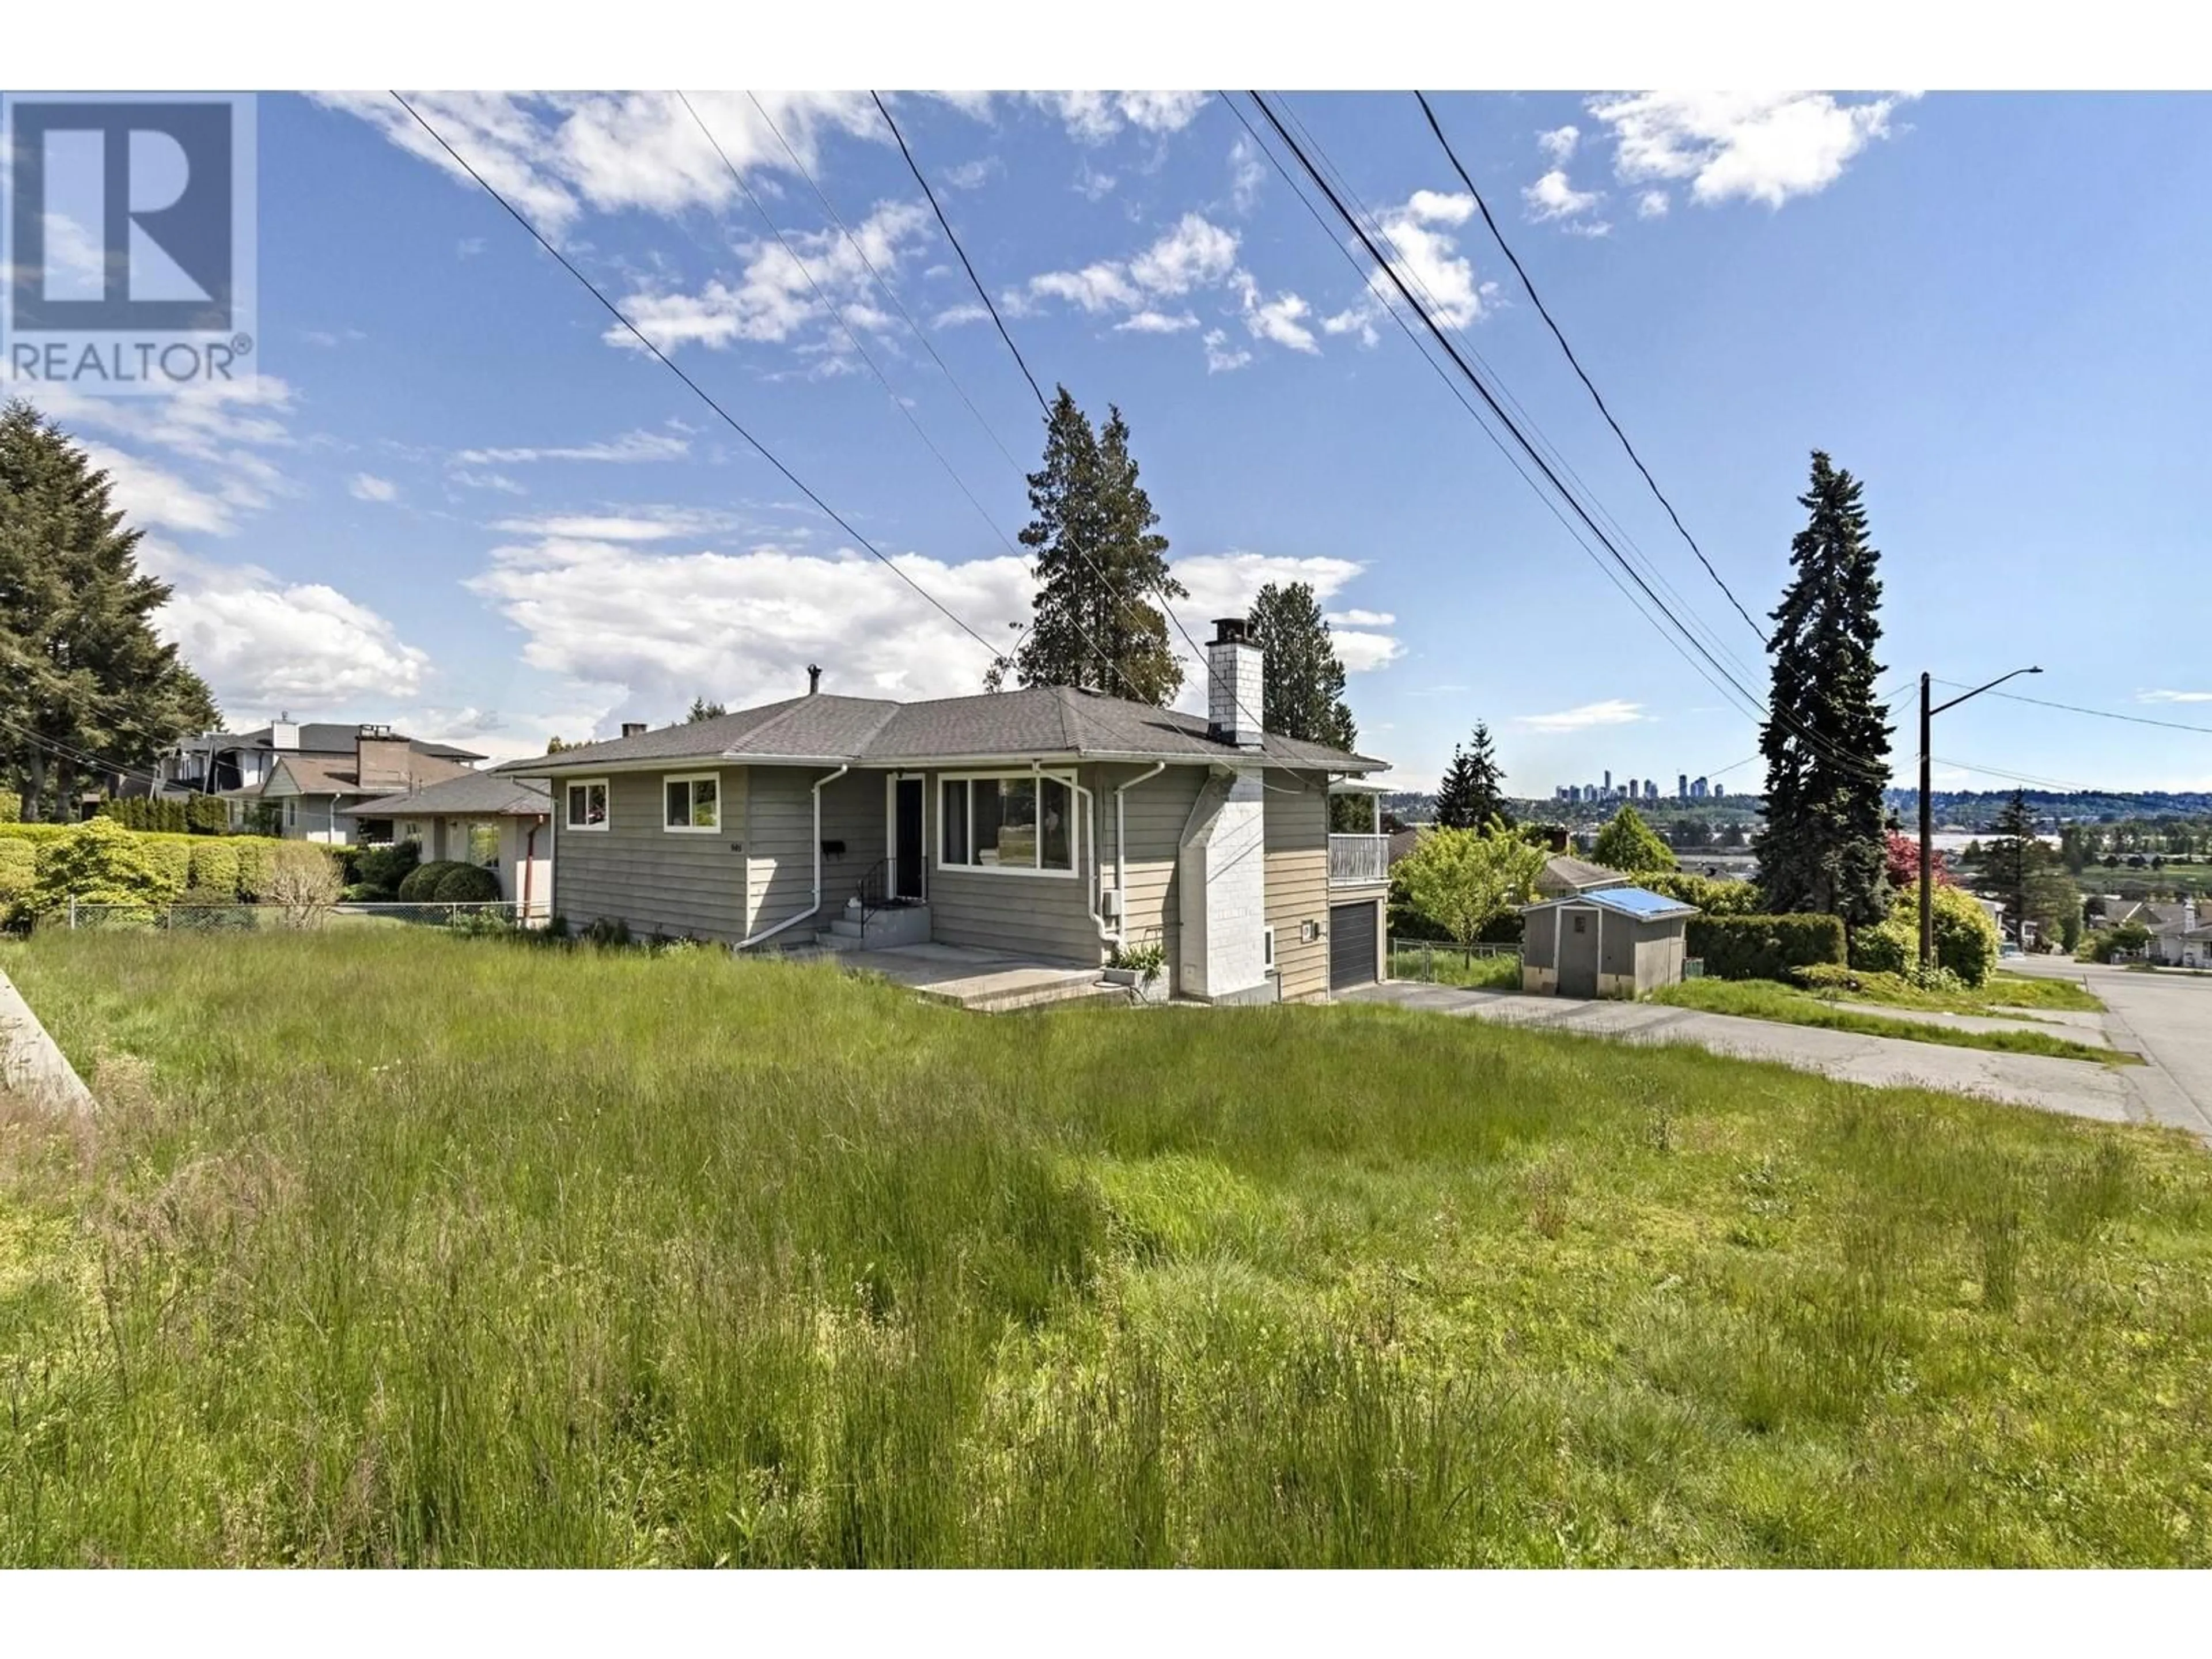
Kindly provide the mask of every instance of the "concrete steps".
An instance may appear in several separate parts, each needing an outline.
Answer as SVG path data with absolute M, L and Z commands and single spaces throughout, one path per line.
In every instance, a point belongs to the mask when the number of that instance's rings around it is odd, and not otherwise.
M 1004 1013 L 1044 1006 L 1129 1006 L 1132 1001 L 1127 988 L 1094 981 L 1082 983 L 1021 987 L 966 994 L 916 987 L 916 994 L 923 1000 L 975 1012 Z

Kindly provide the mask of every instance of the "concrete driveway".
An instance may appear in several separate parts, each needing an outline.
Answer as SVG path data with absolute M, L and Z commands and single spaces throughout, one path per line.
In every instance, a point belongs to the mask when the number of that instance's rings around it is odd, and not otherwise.
M 2008 958 L 2002 966 L 2042 977 L 2066 978 L 2082 984 L 2107 1004 L 2103 1024 L 2114 1044 L 2142 1054 L 2148 1064 L 2130 1069 L 2131 1083 L 2148 1120 L 2180 1127 L 2212 1141 L 2212 978 L 2177 972 L 2131 972 L 2123 968 L 2039 957 Z
M 1875 1086 L 1916 1086 L 1964 1093 L 2100 1121 L 2171 1122 L 2212 1139 L 2212 1118 L 2166 1096 L 2154 1066 L 2122 1066 L 1952 1047 L 1793 1025 L 1646 1003 L 1589 1001 L 1394 981 L 1343 993 L 1340 1000 L 1376 1002 L 1519 1025 L 1553 1029 L 1633 1042 L 1688 1042 L 1730 1057 L 1778 1062 L 1841 1080 Z M 2117 1046 L 2142 1048 L 2122 1037 Z M 2212 994 L 2212 979 L 2197 985 Z

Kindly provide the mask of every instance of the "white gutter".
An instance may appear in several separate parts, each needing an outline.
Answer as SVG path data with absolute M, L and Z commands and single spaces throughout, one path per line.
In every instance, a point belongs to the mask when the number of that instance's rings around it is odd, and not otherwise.
M 1117 915 L 1115 920 L 1115 939 L 1117 945 L 1126 945 L 1127 925 L 1127 889 L 1126 792 L 1135 785 L 1148 781 L 1164 770 L 1169 763 L 1163 761 L 1115 788 Z
M 764 941 L 815 915 L 821 908 L 823 894 L 822 879 L 821 793 L 823 787 L 845 775 L 851 769 L 849 764 L 841 764 L 835 772 L 817 779 L 812 786 L 813 861 L 812 902 L 808 908 L 774 927 L 744 939 L 732 948 L 739 952 Z

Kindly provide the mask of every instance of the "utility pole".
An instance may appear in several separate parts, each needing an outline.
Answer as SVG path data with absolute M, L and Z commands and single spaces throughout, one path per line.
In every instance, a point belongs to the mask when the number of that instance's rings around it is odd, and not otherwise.
M 2021 674 L 2040 674 L 2039 665 L 2017 669 L 1939 705 L 1930 707 L 1930 675 L 1923 671 L 1920 686 L 1919 848 L 1919 963 L 1923 972 L 1935 967 L 1932 912 L 1931 718 Z

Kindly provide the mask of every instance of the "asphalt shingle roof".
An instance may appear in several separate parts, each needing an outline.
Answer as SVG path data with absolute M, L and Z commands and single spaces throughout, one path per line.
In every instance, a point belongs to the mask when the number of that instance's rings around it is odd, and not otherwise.
M 1583 892 L 1598 889 L 1626 885 L 1630 878 L 1622 872 L 1568 855 L 1556 854 L 1547 858 L 1540 886 Z
M 887 764 L 975 758 L 1063 756 L 1193 761 L 1221 758 L 1241 751 L 1210 736 L 1203 718 L 1064 687 L 1036 688 L 910 703 L 819 694 L 507 763 L 499 772 L 540 777 L 603 765 L 656 761 L 817 762 Z M 1382 769 L 1384 762 L 1269 733 L 1258 752 L 1274 765 L 1356 772 Z
M 338 809 L 357 818 L 479 815 L 538 817 L 550 812 L 550 788 L 536 780 L 471 772 L 412 791 L 376 798 Z

